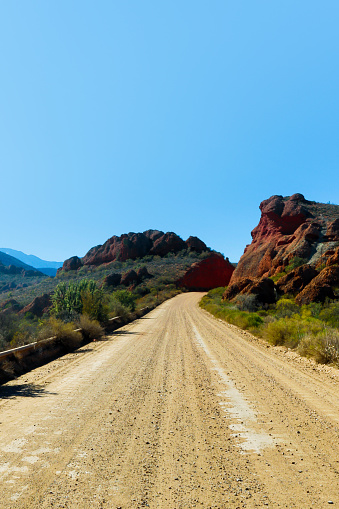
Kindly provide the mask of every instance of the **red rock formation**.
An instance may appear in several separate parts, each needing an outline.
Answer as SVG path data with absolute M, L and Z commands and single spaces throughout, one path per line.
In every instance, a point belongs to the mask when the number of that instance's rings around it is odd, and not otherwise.
M 339 219 L 339 206 L 306 201 L 302 194 L 296 194 L 290 197 L 274 196 L 260 203 L 261 216 L 259 224 L 252 232 L 253 241 L 246 248 L 232 276 L 231 284 L 245 277 L 257 277 L 273 275 L 286 267 L 292 258 L 299 257 L 314 265 L 324 251 L 330 248 L 332 243 L 339 241 L 338 223 Z
M 141 282 L 142 280 L 149 279 L 153 277 L 148 271 L 146 266 L 141 266 L 137 271 L 138 281 Z
M 287 294 L 288 293 L 294 294 L 298 293 L 304 289 L 311 281 L 314 278 L 318 275 L 318 271 L 313 267 L 307 264 L 305 264 L 293 270 L 286 275 L 279 279 L 276 284 L 277 290 L 281 293 Z
M 193 251 L 200 253 L 208 250 L 206 244 L 197 237 L 194 236 L 190 236 L 185 242 L 188 248 Z
M 324 302 L 326 298 L 334 299 L 335 297 L 332 287 L 338 286 L 339 282 L 339 266 L 335 265 L 331 265 L 331 266 L 324 268 L 296 297 L 296 301 L 299 305 L 303 304 L 307 304 L 311 302 Z
M 274 282 L 268 278 L 264 277 L 262 278 L 253 279 L 249 278 L 244 278 L 236 282 L 228 287 L 225 291 L 223 295 L 223 300 L 231 300 L 238 295 L 255 295 L 257 300 L 259 304 L 272 304 L 276 302 L 276 295 Z
M 29 304 L 22 309 L 19 313 L 24 315 L 25 313 L 29 312 L 39 317 L 41 317 L 44 313 L 48 311 L 52 304 L 51 298 L 49 294 L 44 294 L 44 295 L 37 297 Z
M 186 287 L 187 289 L 203 291 L 218 287 L 226 286 L 229 282 L 232 274 L 234 270 L 234 266 L 220 254 L 214 253 L 207 258 L 193 264 L 184 275 L 177 283 L 179 287 Z
M 171 252 L 176 253 L 181 251 L 187 248 L 186 244 L 179 236 L 172 232 L 169 232 L 164 234 L 155 241 L 150 251 L 150 254 L 157 255 L 162 257 Z
M 122 275 L 121 280 L 121 284 L 126 286 L 130 286 L 132 284 L 138 283 L 138 276 L 136 272 L 132 269 Z
M 123 261 L 130 259 L 142 258 L 148 254 L 152 246 L 152 241 L 142 233 L 130 233 L 121 235 L 120 237 L 114 236 L 109 239 L 102 245 L 94 247 L 86 254 L 82 260 L 84 265 L 94 265 L 96 266 L 116 260 Z
M 72 270 L 76 270 L 82 266 L 83 265 L 81 260 L 79 257 L 75 256 L 74 256 L 64 261 L 64 262 L 61 270 L 68 271 Z M 59 268 L 58 271 L 60 270 Z
M 336 248 L 327 250 L 321 257 L 318 261 L 316 265 L 316 268 L 323 268 L 324 266 L 339 265 L 339 246 Z
M 126 261 L 128 258 L 134 260 L 138 258 L 142 258 L 147 255 L 157 255 L 162 257 L 169 253 L 177 253 L 185 249 L 189 249 L 200 253 L 208 249 L 204 243 L 196 237 L 190 237 L 184 242 L 179 236 L 172 232 L 165 233 L 158 230 L 148 230 L 142 233 L 130 233 L 119 236 L 114 236 L 109 239 L 102 245 L 96 246 L 90 249 L 86 255 L 81 259 L 75 256 L 65 261 L 62 268 L 63 271 L 76 270 L 83 265 L 91 265 L 96 266 L 114 261 Z

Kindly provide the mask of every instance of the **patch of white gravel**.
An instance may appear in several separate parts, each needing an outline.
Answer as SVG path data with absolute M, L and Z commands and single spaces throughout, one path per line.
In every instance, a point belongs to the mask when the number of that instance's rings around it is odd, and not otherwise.
M 203 350 L 213 365 L 213 370 L 217 373 L 219 380 L 226 389 L 217 395 L 224 399 L 219 403 L 227 418 L 239 421 L 235 424 L 233 423 L 229 425 L 229 428 L 236 432 L 233 436 L 241 438 L 239 446 L 243 451 L 259 453 L 264 449 L 268 447 L 272 447 L 276 442 L 271 436 L 264 432 L 259 432 L 250 427 L 257 422 L 257 417 L 253 409 L 246 400 L 239 390 L 235 386 L 234 382 L 227 376 L 224 370 L 213 356 L 196 327 L 193 323 L 192 325 L 197 343 Z

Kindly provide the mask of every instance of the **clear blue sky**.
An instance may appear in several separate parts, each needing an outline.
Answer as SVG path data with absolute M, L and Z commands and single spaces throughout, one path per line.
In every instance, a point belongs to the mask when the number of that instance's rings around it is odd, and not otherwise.
M 112 235 L 152 228 L 176 232 L 185 239 L 190 235 L 196 235 L 235 262 L 239 259 L 260 216 L 259 202 L 274 194 L 289 195 L 300 191 L 310 200 L 338 203 L 339 133 L 339 1 L 286 0 L 282 1 L 174 0 L 163 2 L 156 0 L 79 0 L 15 0 L 0 3 L 0 91 L 1 245 L 52 260 L 62 260 L 76 254 L 82 256 L 93 246 L 102 243 Z

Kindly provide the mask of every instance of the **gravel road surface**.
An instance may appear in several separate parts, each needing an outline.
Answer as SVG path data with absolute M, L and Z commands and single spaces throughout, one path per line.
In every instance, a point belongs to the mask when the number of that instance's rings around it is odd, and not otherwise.
M 120 329 L 100 342 L 95 342 L 0 387 L 0 507 L 6 509 L 89 508 L 134 509 L 148 507 L 156 509 L 211 508 L 308 508 L 339 507 L 339 370 L 319 366 L 284 349 L 269 347 L 249 334 L 214 318 L 198 307 L 199 293 L 180 294 L 144 317 Z

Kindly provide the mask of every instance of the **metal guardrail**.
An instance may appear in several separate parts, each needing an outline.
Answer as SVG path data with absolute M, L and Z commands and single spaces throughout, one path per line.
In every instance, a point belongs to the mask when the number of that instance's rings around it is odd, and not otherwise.
M 36 348 L 41 346 L 44 344 L 56 339 L 56 336 L 52 336 L 54 337 L 47 338 L 38 342 L 38 341 L 25 345 L 11 349 L 1 352 L 0 353 L 0 360 L 2 360 L 18 352 L 24 352 L 35 351 Z M 111 323 L 120 319 L 120 315 L 115 317 L 111 318 L 107 322 Z M 139 312 L 149 309 L 149 307 L 147 306 L 139 310 Z M 74 332 L 82 332 L 82 328 L 79 328 L 74 330 Z

